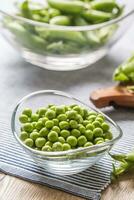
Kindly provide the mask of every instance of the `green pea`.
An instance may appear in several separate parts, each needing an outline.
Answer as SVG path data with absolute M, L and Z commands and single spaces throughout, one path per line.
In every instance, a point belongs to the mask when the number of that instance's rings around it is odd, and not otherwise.
M 70 137 L 70 131 L 66 130 L 62 130 L 60 133 L 60 134 L 62 137 L 67 138 L 69 135 Z
M 49 131 L 46 127 L 44 127 L 39 131 L 39 135 L 43 137 L 46 137 L 48 135 Z
M 88 120 L 93 122 L 96 118 L 96 115 L 90 115 L 88 118 Z
M 58 133 L 60 133 L 60 128 L 57 126 L 53 126 L 52 130 Z
M 52 120 L 48 120 L 48 122 L 47 120 L 45 124 L 46 128 L 50 129 L 54 126 L 54 122 Z
M 54 126 L 58 126 L 59 125 L 59 121 L 60 120 L 56 119 L 51 120 L 54 122 Z
M 96 144 L 100 144 L 104 142 L 105 141 L 100 140 L 96 142 Z
M 94 116 L 92 115 L 97 116 L 97 113 L 93 111 L 89 111 L 88 114 L 88 116 Z
M 62 121 L 59 123 L 59 127 L 62 129 L 68 129 L 69 127 L 69 123 L 66 121 Z
M 101 127 L 101 123 L 98 121 L 94 121 L 92 124 L 93 126 L 97 128 L 97 127 Z
M 62 114 L 58 115 L 57 119 L 60 121 L 66 121 L 67 119 L 67 115 L 65 114 Z
M 84 127 L 85 126 L 89 124 L 89 121 L 88 120 L 84 120 L 83 123 Z
M 40 131 L 43 127 L 43 125 L 41 121 L 38 121 L 36 125 L 36 129 Z
M 24 131 L 28 132 L 32 132 L 33 128 L 32 124 L 30 123 L 25 123 L 23 127 Z
M 92 141 L 93 139 L 93 135 L 94 137 L 93 131 L 89 130 L 86 130 L 84 134 L 86 136 L 87 140 Z
M 89 130 L 93 131 L 95 128 L 95 126 L 93 124 L 89 123 L 86 125 L 86 129 Z
M 109 131 L 107 132 L 106 132 L 104 136 L 106 138 L 104 139 L 108 139 L 111 140 L 113 137 L 112 133 Z
M 38 113 L 40 117 L 46 116 L 45 115 L 45 114 L 47 110 L 47 108 L 43 107 L 39 109 Z
M 98 137 L 101 136 L 99 137 L 103 136 L 103 130 L 100 128 L 95 128 L 93 131 L 94 137 Z
M 64 137 L 60 136 L 59 138 L 58 136 L 58 141 L 62 143 L 63 145 L 65 142 L 65 141 Z
M 31 119 L 33 122 L 37 122 L 39 118 L 39 115 L 37 114 L 33 114 L 31 115 Z
M 50 146 L 46 145 L 42 147 L 42 151 L 52 151 L 52 148 Z
M 67 140 L 66 140 L 68 144 L 72 146 L 73 147 L 75 147 L 77 144 L 77 138 L 73 136 L 71 136 L 67 137 Z
M 65 112 L 65 107 L 63 106 L 57 106 L 56 109 L 56 114 L 60 115 L 58 114 L 64 114 Z
M 62 25 L 67 26 L 71 25 L 71 21 L 69 17 L 68 16 L 64 16 L 60 15 L 62 16 L 56 16 L 52 18 L 49 22 L 50 24 L 57 25 Z
M 27 138 L 24 142 L 24 144 L 30 147 L 33 147 L 34 142 L 33 141 L 31 138 Z
M 55 151 L 62 151 L 63 149 L 62 143 L 60 142 L 55 142 L 52 147 L 52 150 Z
M 42 124 L 45 126 L 46 121 L 48 121 L 48 118 L 47 117 L 43 117 L 42 120 Z
M 87 142 L 84 144 L 84 148 L 85 147 L 93 146 L 93 143 L 91 142 Z
M 77 128 L 78 126 L 78 125 L 77 121 L 73 120 L 70 120 L 69 124 L 71 128 Z
M 86 130 L 84 126 L 81 124 L 80 125 L 79 123 L 78 128 L 81 134 L 84 134 Z
M 105 121 L 104 124 L 103 122 L 101 126 L 104 131 L 108 131 L 110 127 L 109 126 Z
M 45 146 L 49 146 L 52 147 L 53 143 L 49 141 L 48 140 L 45 144 Z
M 58 133 L 54 131 L 50 131 L 48 135 L 48 139 L 50 142 L 54 142 L 58 141 Z
M 97 117 L 99 117 L 103 119 L 104 121 L 105 119 L 105 118 L 102 114 L 98 114 Z
M 84 114 L 84 113 L 81 107 L 80 106 L 76 106 L 72 108 L 74 109 L 73 110 L 77 111 L 77 113 L 81 115 L 83 118 Z
M 33 122 L 31 123 L 33 127 L 33 130 L 36 129 L 37 122 Z
M 28 138 L 28 133 L 24 131 L 22 131 L 20 135 L 20 139 L 23 141 Z
M 104 141 L 103 137 L 98 137 L 94 139 L 94 143 L 97 144 L 99 141 L 104 142 Z
M 22 123 L 27 123 L 28 121 L 28 116 L 24 114 L 22 114 L 21 116 L 20 114 L 19 121 Z
M 71 135 L 75 136 L 77 138 L 81 135 L 80 131 L 76 129 L 74 129 L 71 131 Z
M 72 120 L 70 119 L 76 119 L 77 115 L 77 112 L 73 110 L 68 111 L 66 112 L 68 119 Z
M 54 111 L 50 109 L 48 109 L 45 114 L 45 118 L 46 117 L 49 119 L 54 119 L 56 115 L 55 111 Z
M 89 112 L 88 111 L 86 108 L 83 108 L 84 117 L 83 115 L 84 119 L 86 119 L 86 117 L 87 117 Z
M 104 119 L 100 117 L 98 117 L 95 119 L 101 123 L 105 122 L 104 121 Z
M 30 138 L 34 140 L 35 140 L 40 136 L 38 132 L 34 131 L 30 134 Z
M 54 105 L 55 108 L 55 105 L 53 104 L 48 104 L 48 106 L 47 107 L 51 109 Z
M 72 104 L 68 106 L 70 107 L 71 110 L 73 108 L 78 105 L 76 104 Z
M 83 135 L 79 137 L 78 138 L 78 146 L 80 146 L 80 147 L 86 144 L 87 140 L 87 138 Z
M 78 122 L 78 123 L 82 124 L 80 123 L 83 123 L 83 119 L 81 115 L 79 114 L 77 114 L 76 119 Z
M 29 108 L 25 108 L 22 113 L 23 114 L 29 116 L 27 117 L 31 117 L 32 113 L 32 110 Z
M 38 137 L 35 141 L 36 148 L 37 147 L 43 147 L 45 145 L 46 141 L 47 140 L 43 137 Z
M 71 147 L 68 143 L 64 143 L 62 147 L 63 147 L 63 151 L 66 151 L 71 149 Z

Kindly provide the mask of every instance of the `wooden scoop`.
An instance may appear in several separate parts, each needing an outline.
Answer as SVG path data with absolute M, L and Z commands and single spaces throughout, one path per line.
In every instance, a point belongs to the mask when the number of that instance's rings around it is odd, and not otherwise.
M 98 90 L 92 92 L 90 98 L 90 99 L 95 106 L 99 108 L 101 108 L 109 106 L 118 106 L 129 107 L 133 107 L 134 109 L 134 92 L 128 90 L 128 86 L 124 85 L 120 85 L 116 86 L 102 89 L 98 89 Z

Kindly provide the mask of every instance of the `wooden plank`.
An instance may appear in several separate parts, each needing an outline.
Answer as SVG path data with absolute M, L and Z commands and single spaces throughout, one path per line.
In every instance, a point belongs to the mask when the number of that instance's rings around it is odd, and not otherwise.
M 17 178 L 6 175 L 1 174 L 0 177 L 1 181 L 0 182 L 0 200 L 82 200 L 82 198 L 76 197 L 72 195 L 61 191 L 37 184 L 31 183 Z M 1 178 L 2 177 L 4 178 Z
M 77 197 L 67 193 L 61 191 L 37 184 L 32 183 L 7 175 L 5 175 L 1 173 L 0 176 L 0 200 L 84 200 L 83 198 Z M 117 182 L 109 186 L 102 194 L 102 196 L 101 200 L 134 200 L 134 174 L 130 174 L 122 177 L 119 182 Z

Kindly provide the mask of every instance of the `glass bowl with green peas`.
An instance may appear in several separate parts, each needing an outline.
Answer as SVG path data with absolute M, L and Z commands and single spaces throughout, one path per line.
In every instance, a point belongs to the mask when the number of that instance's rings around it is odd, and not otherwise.
M 4 0 L 0 13 L 1 13 L 1 21 L 2 33 L 9 42 L 20 51 L 25 60 L 38 66 L 51 70 L 63 71 L 80 69 L 90 65 L 103 57 L 114 44 L 121 38 L 131 25 L 133 18 L 134 9 L 132 5 L 132 1 L 118 0 L 114 1 L 110 0 L 73 0 L 75 1 L 67 0 L 39 0 L 41 1 L 33 0 L 30 1 L 26 0 Z
M 80 172 L 92 166 L 102 158 L 122 136 L 122 132 L 119 126 L 108 117 L 104 114 L 97 110 L 93 109 L 84 103 L 68 94 L 64 93 L 60 91 L 50 90 L 45 90 L 32 93 L 22 99 L 17 105 L 13 112 L 12 116 L 11 125 L 13 134 L 16 139 L 20 145 L 33 159 L 38 165 L 50 172 L 56 174 L 64 175 L 68 175 Z

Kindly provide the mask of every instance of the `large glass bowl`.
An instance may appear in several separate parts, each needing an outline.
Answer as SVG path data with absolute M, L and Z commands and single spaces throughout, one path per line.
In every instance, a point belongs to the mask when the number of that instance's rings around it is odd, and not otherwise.
M 80 172 L 93 165 L 101 159 L 111 148 L 120 138 L 122 136 L 122 132 L 119 126 L 108 117 L 99 111 L 91 108 L 87 105 L 79 100 L 73 97 L 68 94 L 58 91 L 52 90 L 42 90 L 44 91 L 40 91 L 32 93 L 22 99 L 17 105 L 13 112 L 12 116 L 11 125 L 13 134 L 18 142 L 24 149 L 33 159 L 38 165 L 50 172 L 56 174 L 64 175 L 68 175 Z M 113 135 L 113 139 L 107 142 L 106 142 L 89 147 L 82 148 L 65 151 L 57 152 L 48 152 L 36 150 L 32 149 L 27 146 L 19 139 L 20 129 L 19 116 L 24 108 L 29 107 L 33 109 L 33 111 L 38 110 L 36 109 L 43 106 L 47 106 L 49 104 L 63 105 L 76 104 L 86 107 L 89 110 L 94 110 L 104 115 L 108 124 L 109 124 Z
M 131 0 L 117 0 L 121 5 L 125 5 L 125 9 L 123 14 L 119 17 L 113 20 L 103 23 L 95 25 L 85 26 L 57 26 L 35 21 L 20 17 L 15 14 L 17 10 L 15 4 L 16 0 L 4 0 L 1 5 L 0 11 L 1 15 L 1 32 L 8 41 L 16 48 L 20 51 L 25 60 L 31 63 L 44 68 L 51 70 L 58 70 L 62 71 L 79 69 L 88 66 L 103 57 L 108 51 L 125 33 L 131 25 L 134 20 L 133 16 L 134 10 L 134 5 Z M 93 35 L 99 35 L 98 41 L 94 41 Z M 18 2 L 23 0 L 17 0 Z

